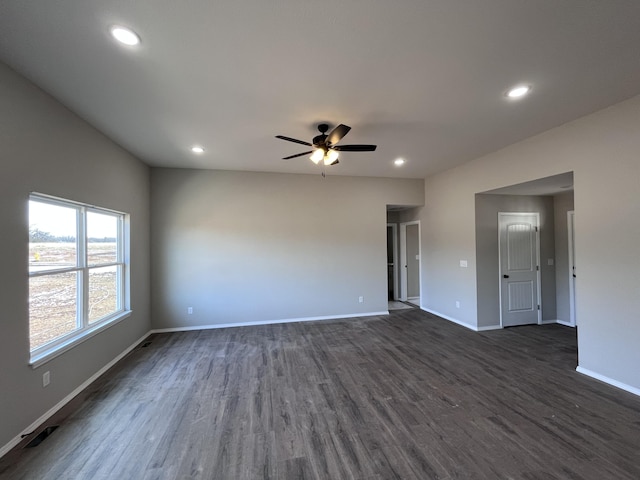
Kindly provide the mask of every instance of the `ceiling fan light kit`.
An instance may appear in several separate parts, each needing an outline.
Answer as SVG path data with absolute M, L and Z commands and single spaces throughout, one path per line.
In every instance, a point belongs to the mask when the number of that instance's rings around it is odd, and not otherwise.
M 324 158 L 325 154 L 324 150 L 323 150 L 319 148 L 314 150 L 311 156 L 309 157 L 316 165 Z
M 350 151 L 354 152 L 375 151 L 377 146 L 373 145 L 336 145 L 352 128 L 341 123 L 328 134 L 326 134 L 329 128 L 329 124 L 321 124 L 317 126 L 320 134 L 313 138 L 312 143 L 280 135 L 276 136 L 276 138 L 308 146 L 313 147 L 313 150 L 282 158 L 286 160 L 311 154 L 310 159 L 316 165 L 322 161 L 325 166 L 335 165 L 339 163 L 338 157 L 340 151 Z

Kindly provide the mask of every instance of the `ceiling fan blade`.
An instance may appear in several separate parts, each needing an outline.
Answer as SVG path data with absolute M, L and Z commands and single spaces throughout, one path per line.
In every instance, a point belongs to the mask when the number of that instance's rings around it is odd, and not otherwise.
M 329 133 L 327 138 L 326 143 L 333 145 L 340 141 L 350 130 L 352 128 L 343 124 L 340 124 Z
M 350 145 L 334 146 L 330 148 L 339 151 L 363 152 L 368 151 L 375 151 L 377 147 L 376 145 L 366 145 L 359 144 L 355 145 Z
M 288 141 L 304 145 L 311 146 L 312 146 L 312 144 L 308 142 L 292 138 L 280 135 L 278 135 L 274 138 L 277 138 Z
M 312 151 L 308 151 L 310 152 L 305 152 L 293 155 L 287 157 L 283 157 L 283 160 L 286 160 L 310 154 L 314 152 Z
M 335 161 L 330 164 L 330 166 L 331 166 L 339 164 L 339 160 L 336 159 Z

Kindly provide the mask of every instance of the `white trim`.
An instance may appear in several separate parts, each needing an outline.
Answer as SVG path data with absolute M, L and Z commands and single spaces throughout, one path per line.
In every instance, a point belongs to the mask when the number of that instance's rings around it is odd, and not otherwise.
M 592 371 L 579 366 L 576 369 L 577 372 L 595 379 L 638 396 L 640 396 L 640 388 L 634 387 L 611 378 Z
M 399 298 L 399 290 L 398 267 L 399 263 L 398 254 L 398 224 L 394 223 L 387 223 L 387 228 L 390 227 L 392 228 L 392 241 L 393 263 L 393 300 L 398 302 Z M 387 264 L 388 267 L 388 261 Z
M 81 392 L 134 349 L 153 332 L 149 331 L 128 347 L 121 353 L 104 366 L 88 379 L 70 393 L 59 402 L 22 431 L 22 433 L 18 435 L 6 444 L 0 448 L 0 458 L 7 453 L 24 439 L 23 435 L 26 435 L 33 432 Z
M 476 326 L 467 323 L 441 313 L 424 307 L 420 307 L 420 309 L 426 312 L 437 316 L 454 323 L 474 331 L 478 331 Z
M 500 325 L 504 327 L 502 303 L 502 284 L 503 275 L 502 266 L 501 233 L 502 217 L 507 215 L 514 216 L 535 216 L 536 220 L 536 230 L 535 234 L 536 244 L 536 261 L 537 269 L 536 273 L 537 289 L 537 303 L 538 307 L 537 314 L 537 324 L 542 324 L 541 277 L 540 244 L 540 212 L 498 212 L 498 259 L 499 275 L 498 274 L 499 289 Z
M 432 314 L 442 318 L 446 320 L 459 325 L 476 332 L 479 332 L 504 329 L 501 325 L 492 325 L 479 327 L 471 325 L 467 323 L 433 310 L 423 307 L 419 307 L 424 311 Z
M 407 263 L 406 240 L 406 223 L 400 223 L 400 241 L 399 250 L 400 254 L 399 279 L 399 301 L 407 301 L 407 269 L 406 267 Z
M 504 328 L 501 325 L 497 324 L 498 325 L 493 325 L 478 327 L 475 330 L 479 332 L 496 330 L 500 330 Z
M 341 319 L 353 318 L 371 316 L 389 315 L 388 309 L 387 311 L 370 312 L 327 316 L 309 317 L 286 319 L 243 322 L 203 325 L 176 327 L 156 329 L 151 330 L 150 333 L 167 333 L 189 331 L 215 329 L 250 326 L 254 326 L 289 323 L 317 321 Z
M 570 322 L 571 321 L 557 320 L 556 323 L 566 326 L 570 327 L 575 328 L 575 325 Z
M 421 266 L 422 262 L 421 245 L 421 228 L 420 219 L 408 222 L 403 222 L 399 223 L 400 229 L 400 295 L 399 300 L 404 301 L 408 301 L 408 272 L 406 267 L 407 263 L 406 229 L 410 225 L 417 225 L 418 229 L 418 256 L 419 260 L 418 271 L 419 274 L 418 283 L 419 281 L 418 290 L 421 294 L 422 286 L 422 270 Z
M 576 326 L 575 284 L 575 280 L 574 276 L 575 272 L 575 260 L 574 256 L 575 250 L 575 210 L 567 211 L 568 244 L 569 293 L 569 305 L 570 311 L 569 326 Z

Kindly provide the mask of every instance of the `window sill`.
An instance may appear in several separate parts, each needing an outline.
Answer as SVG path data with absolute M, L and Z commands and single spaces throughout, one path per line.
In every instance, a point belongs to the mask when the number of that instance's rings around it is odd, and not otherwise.
M 130 309 L 119 314 L 105 322 L 89 328 L 81 332 L 64 342 L 53 346 L 49 349 L 38 353 L 30 357 L 29 365 L 34 369 L 48 362 L 71 349 L 103 331 L 117 324 L 121 321 L 130 316 L 132 312 Z

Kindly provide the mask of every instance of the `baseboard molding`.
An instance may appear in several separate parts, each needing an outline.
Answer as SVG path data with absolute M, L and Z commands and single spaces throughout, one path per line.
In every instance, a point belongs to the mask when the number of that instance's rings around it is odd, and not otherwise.
M 498 330 L 503 329 L 503 327 L 502 326 L 498 324 L 499 325 L 492 325 L 479 327 L 475 330 L 479 332 L 487 331 Z
M 551 319 L 553 320 L 543 320 L 539 323 L 542 324 L 551 324 L 558 323 L 560 322 L 556 319 Z
M 23 440 L 23 435 L 34 431 L 39 427 L 81 392 L 129 353 L 152 333 L 148 332 L 141 337 L 128 347 L 121 353 L 88 379 L 70 393 L 59 402 L 22 431 L 23 432 L 12 439 L 12 440 L 0 448 L 0 458 L 6 454 Z
M 259 321 L 214 324 L 193 326 L 174 327 L 155 329 L 151 330 L 150 333 L 166 333 L 190 331 L 227 328 L 249 326 L 255 326 L 275 324 L 303 322 L 330 320 L 353 318 L 372 316 L 389 315 L 388 311 L 358 313 L 326 316 L 308 317 Z
M 595 379 L 638 396 L 640 396 L 640 388 L 637 388 L 618 381 L 585 368 L 578 366 L 576 369 L 577 372 Z
M 566 326 L 570 327 L 575 328 L 576 325 L 573 325 L 570 321 L 558 320 L 557 319 L 556 323 Z
M 474 331 L 478 331 L 477 327 L 448 316 L 436 311 L 422 307 L 419 308 L 424 311 L 432 314 L 459 325 Z

